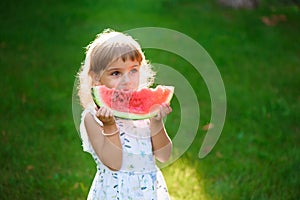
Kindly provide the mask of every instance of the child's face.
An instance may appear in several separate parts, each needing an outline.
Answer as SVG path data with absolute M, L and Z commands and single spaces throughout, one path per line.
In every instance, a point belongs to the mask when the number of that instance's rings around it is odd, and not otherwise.
M 130 59 L 123 62 L 123 60 L 122 59 L 118 59 L 110 64 L 104 71 L 102 75 L 100 80 L 100 84 L 102 84 L 108 87 L 109 88 L 114 88 L 126 90 L 135 90 L 137 89 L 139 85 L 140 69 L 140 65 L 138 61 L 131 61 Z

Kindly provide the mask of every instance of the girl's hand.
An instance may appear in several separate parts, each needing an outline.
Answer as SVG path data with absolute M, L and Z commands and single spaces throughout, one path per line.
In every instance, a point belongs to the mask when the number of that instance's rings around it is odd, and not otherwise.
M 100 107 L 99 110 L 97 107 L 96 110 L 97 111 L 96 115 L 101 122 L 102 122 L 104 126 L 107 125 L 111 125 L 115 124 L 115 120 L 112 110 L 108 108 L 104 107 Z
M 166 116 L 172 112 L 172 107 L 171 109 L 170 104 L 165 103 L 160 106 L 160 110 L 158 114 L 151 119 L 153 119 L 157 121 L 160 121 Z

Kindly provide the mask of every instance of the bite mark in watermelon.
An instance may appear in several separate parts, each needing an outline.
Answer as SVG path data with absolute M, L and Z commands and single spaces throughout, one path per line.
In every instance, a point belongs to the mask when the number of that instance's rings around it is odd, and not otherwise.
M 139 90 L 135 91 L 128 91 L 108 88 L 104 85 L 92 87 L 92 94 L 95 104 L 99 107 L 105 106 L 113 110 L 115 116 L 122 118 L 133 119 L 144 119 L 152 117 L 156 115 L 159 111 L 159 105 L 170 102 L 173 96 L 174 90 L 174 86 L 165 86 L 159 85 L 155 88 L 143 88 Z

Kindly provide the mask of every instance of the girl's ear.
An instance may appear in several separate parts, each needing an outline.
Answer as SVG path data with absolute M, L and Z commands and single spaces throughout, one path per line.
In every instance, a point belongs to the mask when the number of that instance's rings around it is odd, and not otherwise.
M 93 81 L 93 85 L 96 86 L 101 85 L 101 82 L 99 81 Z
M 90 72 L 90 75 L 92 79 L 92 85 L 97 86 L 97 85 L 101 85 L 100 79 L 100 75 L 97 74 L 93 72 Z

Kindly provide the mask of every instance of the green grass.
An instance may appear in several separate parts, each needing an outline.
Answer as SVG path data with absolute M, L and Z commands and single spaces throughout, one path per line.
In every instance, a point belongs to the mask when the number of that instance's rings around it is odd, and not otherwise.
M 188 78 L 197 94 L 201 111 L 200 127 L 196 138 L 186 153 L 177 161 L 163 170 L 171 195 L 176 199 L 213 199 L 300 199 L 300 193 L 300 133 L 299 128 L 300 98 L 299 94 L 300 78 L 300 37 L 300 9 L 290 4 L 286 6 L 275 4 L 270 6 L 266 4 L 274 1 L 262 2 L 262 7 L 256 10 L 235 10 L 219 6 L 211 1 L 196 2 L 191 0 L 179 1 L 164 0 L 158 1 L 133 1 L 129 3 L 119 0 L 109 1 L 76 0 L 72 1 L 1 1 L 1 49 L 0 60 L 1 88 L 0 155 L 0 199 L 85 199 L 95 172 L 95 165 L 90 155 L 82 152 L 80 139 L 73 123 L 71 103 L 73 85 L 77 71 L 84 58 L 84 47 L 102 30 L 109 27 L 121 31 L 140 27 L 153 26 L 169 28 L 183 33 L 198 41 L 209 53 L 220 70 L 226 88 L 227 100 L 227 113 L 225 125 L 219 141 L 211 153 L 200 161 L 198 154 L 205 132 L 200 128 L 208 123 L 210 118 L 210 104 L 209 95 L 201 76 L 195 75 L 194 70 L 186 61 L 172 54 L 155 50 L 146 50 L 146 55 L 151 61 L 173 66 Z M 274 26 L 267 26 L 261 22 L 261 17 L 284 14 L 287 20 Z M 177 127 L 172 126 L 178 119 L 179 105 L 174 101 L 174 111 L 167 121 L 169 132 L 173 138 Z

